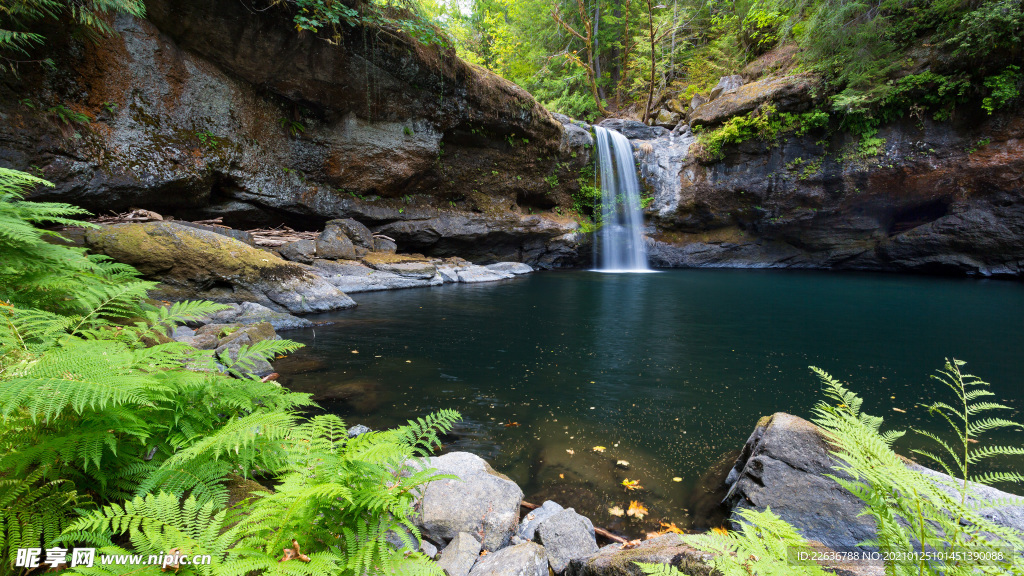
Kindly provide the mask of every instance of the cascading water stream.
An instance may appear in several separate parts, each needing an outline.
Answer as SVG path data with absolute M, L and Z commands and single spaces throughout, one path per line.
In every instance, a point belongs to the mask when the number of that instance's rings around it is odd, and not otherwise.
M 640 189 L 631 145 L 627 138 L 618 132 L 595 126 L 602 197 L 601 208 L 601 225 L 594 233 L 595 263 L 599 272 L 649 272 L 645 247 L 641 235 L 643 223 L 640 201 Z

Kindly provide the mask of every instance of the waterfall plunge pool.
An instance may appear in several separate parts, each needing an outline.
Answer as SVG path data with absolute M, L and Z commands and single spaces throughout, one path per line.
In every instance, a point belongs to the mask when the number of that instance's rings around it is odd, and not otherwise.
M 929 377 L 948 355 L 969 361 L 967 369 L 991 383 L 996 396 L 1014 409 L 1001 416 L 1021 421 L 1024 404 L 1024 286 L 1013 282 L 865 274 L 703 269 L 662 271 L 658 274 L 601 274 L 585 271 L 540 272 L 503 283 L 456 285 L 356 295 L 358 308 L 312 318 L 335 321 L 333 325 L 283 333 L 307 346 L 277 365 L 284 386 L 317 394 L 324 409 L 341 415 L 349 423 L 384 429 L 441 408 L 457 408 L 464 417 L 444 449 L 475 452 L 521 485 L 529 502 L 553 499 L 591 517 L 596 524 L 636 536 L 657 528 L 660 520 L 698 527 L 716 520 L 703 512 L 701 477 L 729 465 L 761 416 L 782 410 L 808 418 L 820 396 L 820 386 L 807 367 L 814 364 L 849 384 L 866 399 L 866 411 L 886 417 L 885 427 L 938 427 L 919 404 L 947 397 Z M 626 509 L 632 499 L 643 502 L 651 512 L 643 522 L 608 513 L 615 506 Z M 1024 434 L 1012 431 L 992 442 L 1020 445 Z M 625 492 L 622 480 L 639 480 L 644 490 Z M 1020 470 L 1024 461 L 1001 463 Z

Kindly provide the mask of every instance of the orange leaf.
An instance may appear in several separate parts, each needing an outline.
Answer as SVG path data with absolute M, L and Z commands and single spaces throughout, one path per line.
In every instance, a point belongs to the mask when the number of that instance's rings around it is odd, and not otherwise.
M 632 516 L 638 519 L 641 519 L 649 513 L 648 509 L 641 503 L 637 501 L 631 501 L 627 513 L 628 516 Z

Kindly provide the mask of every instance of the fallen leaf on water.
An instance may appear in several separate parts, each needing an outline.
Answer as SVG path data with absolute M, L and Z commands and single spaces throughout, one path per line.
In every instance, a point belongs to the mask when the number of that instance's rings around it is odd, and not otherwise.
M 619 506 L 615 506 L 608 509 L 609 514 L 610 514 L 614 516 L 621 516 L 624 514 L 624 510 Z
M 630 491 L 644 488 L 639 484 L 639 480 L 630 480 L 626 477 L 621 483 L 626 489 Z
M 649 513 L 648 509 L 644 505 L 637 501 L 631 501 L 629 507 L 627 511 L 627 515 L 632 516 L 638 519 L 641 519 Z
M 894 406 L 893 410 L 897 412 L 903 413 L 907 413 L 905 412 L 907 411 L 899 408 L 895 408 Z
M 560 473 L 559 475 L 560 479 L 564 479 L 564 474 Z
M 504 425 L 506 427 L 518 427 L 521 425 L 517 422 L 509 422 Z
M 573 455 L 575 454 L 574 450 L 570 449 L 567 449 L 566 451 L 569 455 Z
M 606 447 L 602 446 L 595 446 L 591 449 L 594 451 L 599 452 L 604 452 L 606 449 Z
M 357 354 L 359 353 L 358 350 L 352 350 L 351 353 L 353 354 Z
M 673 477 L 672 480 L 674 482 L 681 482 L 682 480 L 682 478 L 680 477 Z
M 660 522 L 662 529 L 662 534 L 669 533 L 684 534 L 684 532 L 673 523 Z
M 621 467 L 628 468 L 629 466 L 629 462 L 625 460 L 617 460 L 616 465 Z

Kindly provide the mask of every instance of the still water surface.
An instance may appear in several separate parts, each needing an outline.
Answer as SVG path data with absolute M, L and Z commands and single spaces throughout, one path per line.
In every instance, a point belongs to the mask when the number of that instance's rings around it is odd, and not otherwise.
M 650 274 L 603 274 L 581 271 L 543 272 L 500 283 L 440 287 L 356 295 L 357 309 L 316 317 L 336 324 L 284 334 L 308 346 L 279 365 L 284 386 L 315 393 L 326 410 L 342 415 L 348 423 L 383 428 L 449 406 L 465 416 L 445 450 L 466 450 L 479 454 L 523 486 L 528 502 L 551 498 L 591 516 L 595 522 L 633 535 L 657 526 L 659 520 L 698 525 L 700 480 L 716 463 L 728 465 L 761 416 L 782 410 L 806 417 L 820 396 L 818 382 L 806 367 L 816 365 L 846 381 L 867 398 L 866 409 L 886 417 L 888 427 L 924 426 L 930 420 L 916 403 L 938 397 L 938 385 L 928 377 L 950 355 L 969 361 L 971 371 L 992 383 L 994 392 L 1017 411 L 1024 405 L 1024 285 L 1012 282 L 872 275 L 733 270 L 679 270 Z M 611 507 L 627 508 L 632 499 L 646 504 L 651 514 L 642 522 L 608 513 Z M 620 484 L 624 479 L 639 480 L 644 489 L 628 493 Z

